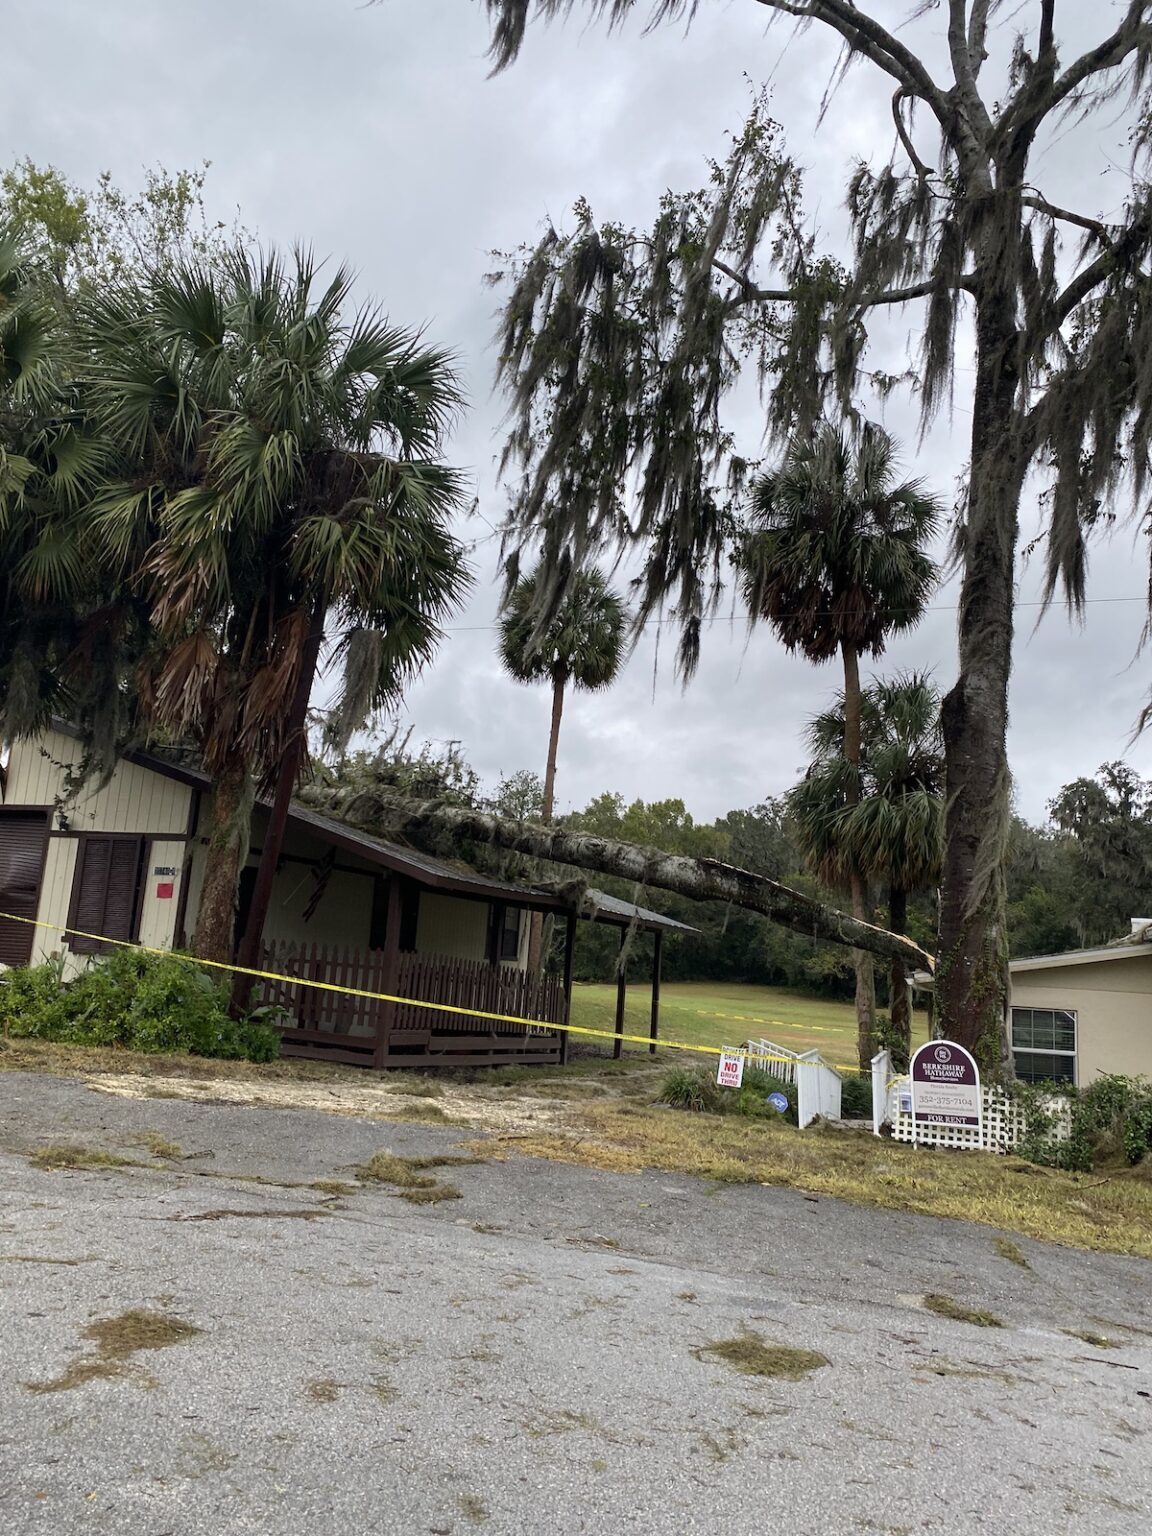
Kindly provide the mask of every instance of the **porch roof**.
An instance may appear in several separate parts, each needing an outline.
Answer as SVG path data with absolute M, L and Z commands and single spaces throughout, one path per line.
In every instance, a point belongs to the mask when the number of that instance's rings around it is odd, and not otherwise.
M 431 889 L 499 901 L 512 901 L 535 910 L 565 912 L 571 909 L 557 893 L 536 886 L 505 881 L 478 872 L 461 863 L 450 862 L 374 836 L 294 803 L 289 812 L 289 824 L 311 832 L 320 839 Z M 699 931 L 692 926 L 596 890 L 587 891 L 582 917 L 625 928 L 634 922 L 641 930 L 692 933 Z M 124 754 L 127 759 L 202 791 L 211 791 L 212 778 L 198 768 L 146 750 L 133 750 Z M 62 721 L 55 721 L 57 728 L 73 730 Z M 267 810 L 269 802 L 261 799 L 257 804 Z

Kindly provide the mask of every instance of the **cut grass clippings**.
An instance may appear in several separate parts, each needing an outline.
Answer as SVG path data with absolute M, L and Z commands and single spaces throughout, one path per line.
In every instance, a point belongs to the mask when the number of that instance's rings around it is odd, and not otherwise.
M 1131 1180 L 1094 1181 L 1091 1176 L 1043 1168 L 1009 1156 L 913 1147 L 829 1127 L 813 1126 L 802 1132 L 786 1126 L 659 1108 L 596 1102 L 579 1105 L 579 1134 L 529 1133 L 506 1143 L 506 1152 L 622 1172 L 657 1170 L 698 1176 L 719 1182 L 796 1188 L 862 1205 L 976 1222 L 1041 1240 L 1083 1248 L 1152 1258 L 1152 1185 Z
M 1003 1237 L 998 1237 L 995 1242 L 995 1248 L 998 1255 L 1020 1268 L 1031 1271 L 1031 1266 L 1028 1260 L 1016 1243 Z
M 940 1293 L 930 1293 L 924 1297 L 923 1303 L 926 1309 L 934 1314 L 951 1320 L 987 1328 L 1002 1328 L 1005 1324 L 991 1312 L 970 1308 L 951 1297 Z
M 53 1143 L 36 1149 L 28 1158 L 32 1166 L 42 1170 L 55 1171 L 74 1169 L 85 1169 L 89 1170 L 141 1166 L 134 1160 L 115 1153 L 74 1143 Z
M 747 1329 L 734 1338 L 710 1342 L 697 1348 L 693 1352 L 697 1359 L 717 1359 L 744 1375 L 800 1381 L 813 1371 L 829 1365 L 827 1358 L 818 1352 L 768 1342 L 758 1331 Z
M 27 1390 L 39 1394 L 70 1390 L 97 1379 L 107 1379 L 128 1374 L 128 1362 L 138 1353 L 166 1348 L 187 1341 L 201 1332 L 199 1328 L 183 1319 L 163 1313 L 142 1309 L 133 1309 L 113 1317 L 95 1321 L 82 1331 L 82 1337 L 95 1345 L 94 1353 L 74 1361 L 57 1377 L 42 1381 L 24 1383 Z
M 423 1170 L 474 1165 L 487 1161 L 482 1155 L 450 1155 L 415 1157 L 402 1157 L 382 1150 L 355 1171 L 362 1181 L 391 1185 L 400 1198 L 414 1204 L 435 1204 L 462 1198 L 461 1191 L 454 1186 L 429 1175 Z

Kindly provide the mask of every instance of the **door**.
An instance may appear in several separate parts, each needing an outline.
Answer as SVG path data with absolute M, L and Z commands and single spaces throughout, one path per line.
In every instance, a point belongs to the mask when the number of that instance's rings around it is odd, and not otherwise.
M 0 913 L 11 917 L 0 916 L 0 965 L 25 966 L 31 958 L 36 930 L 30 922 L 14 922 L 11 918 L 36 919 L 49 827 L 48 816 L 42 811 L 0 810 Z

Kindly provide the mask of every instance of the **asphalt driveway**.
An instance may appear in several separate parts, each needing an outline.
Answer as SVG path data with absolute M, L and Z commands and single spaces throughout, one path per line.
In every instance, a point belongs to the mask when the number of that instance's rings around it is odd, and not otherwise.
M 1003 1257 L 989 1228 L 857 1208 L 768 1187 L 714 1187 L 676 1175 L 617 1175 L 514 1157 L 438 1171 L 462 1196 L 436 1205 L 410 1205 L 385 1185 L 341 1196 L 304 1185 L 347 1180 L 373 1152 L 459 1154 L 460 1129 L 377 1124 L 310 1112 L 111 1098 L 77 1082 L 8 1073 L 0 1086 L 0 1531 L 113 1536 L 356 1536 L 360 1533 L 731 1533 L 1093 1532 L 1146 1533 L 1152 1519 L 1152 1266 L 1015 1239 L 1028 1268 Z M 828 1362 L 798 1381 L 741 1374 L 706 1346 L 749 1336 L 818 1353 Z M 178 1143 L 182 1156 L 160 1167 L 44 1172 L 28 1160 L 38 1146 L 63 1140 L 151 1161 L 145 1137 Z M 933 1292 L 996 1316 L 999 1329 L 932 1315 L 922 1303 Z M 168 1322 L 171 1338 L 143 1335 L 117 1356 L 108 1338 L 118 1318 Z

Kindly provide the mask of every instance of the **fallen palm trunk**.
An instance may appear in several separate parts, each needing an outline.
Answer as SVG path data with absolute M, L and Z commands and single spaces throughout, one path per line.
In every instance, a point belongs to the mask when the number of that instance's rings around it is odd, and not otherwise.
M 853 917 L 768 878 L 715 860 L 668 854 L 655 849 L 593 835 L 515 821 L 435 801 L 413 801 L 384 790 L 332 789 L 314 785 L 303 788 L 297 797 L 302 804 L 380 837 L 406 837 L 418 844 L 432 832 L 480 842 L 555 863 L 628 880 L 640 886 L 663 890 L 701 901 L 723 901 L 764 916 L 781 925 L 817 939 L 839 943 L 891 959 L 898 957 L 916 968 L 932 969 L 933 959 L 913 941 Z

